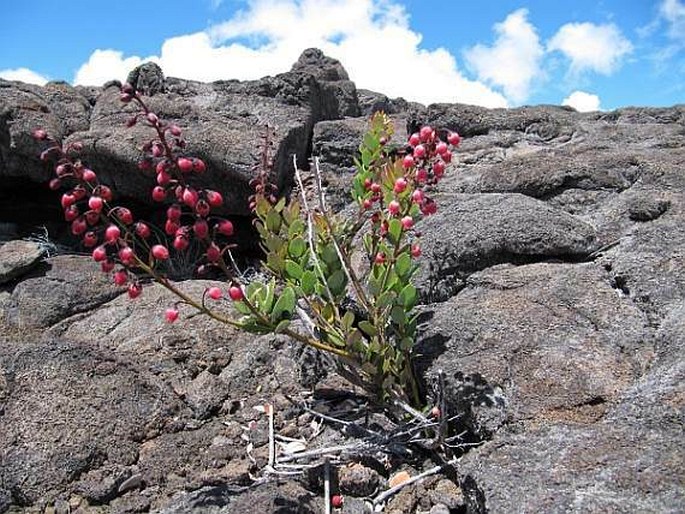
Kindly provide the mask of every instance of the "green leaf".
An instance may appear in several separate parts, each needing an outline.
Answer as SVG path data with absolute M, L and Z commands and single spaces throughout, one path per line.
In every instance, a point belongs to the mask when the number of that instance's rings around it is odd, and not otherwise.
M 411 284 L 407 284 L 404 288 L 400 293 L 400 301 L 407 311 L 409 311 L 416 305 L 417 299 L 417 291 L 415 287 Z
M 414 341 L 412 338 L 406 337 L 400 341 L 400 348 L 402 351 L 406 351 L 411 350 L 414 345 Z
M 400 255 L 397 259 L 395 263 L 395 271 L 400 278 L 403 278 L 409 275 L 412 267 L 412 260 L 409 254 L 405 252 Z
M 266 217 L 266 227 L 270 232 L 274 234 L 278 234 L 280 230 L 281 222 L 281 216 L 277 211 L 272 209 L 268 213 Z
M 289 237 L 293 238 L 292 237 L 303 234 L 305 230 L 305 225 L 304 221 L 298 218 L 298 219 L 293 220 L 289 227 L 288 231 Z
M 290 322 L 290 320 L 286 319 L 281 321 L 277 324 L 277 325 L 274 330 L 275 333 L 281 333 L 289 326 Z
M 285 260 L 284 268 L 286 275 L 290 278 L 294 280 L 300 280 L 302 276 L 303 272 L 302 267 L 297 263 L 291 260 Z
M 284 244 L 284 240 L 280 237 L 271 233 L 266 232 L 266 236 L 262 237 L 263 242 L 267 249 L 272 252 L 278 252 L 282 248 Z
M 255 320 L 249 320 L 242 323 L 241 326 L 242 329 L 250 333 L 261 334 L 266 334 L 272 332 L 272 327 L 263 324 Z
M 393 244 L 397 244 L 400 239 L 402 231 L 402 226 L 400 220 L 396 218 L 390 220 L 388 227 L 388 236 L 390 240 Z
M 328 279 L 328 285 L 331 292 L 336 297 L 341 295 L 345 291 L 347 283 L 347 278 L 345 274 L 342 270 L 336 270 Z
M 281 213 L 283 210 L 285 206 L 286 201 L 286 197 L 281 197 L 280 199 L 274 207 L 274 210 L 279 213 Z
M 278 298 L 271 314 L 271 320 L 275 322 L 279 321 L 285 318 L 290 318 L 295 309 L 296 301 L 296 297 L 292 287 L 285 287 Z
M 353 324 L 355 319 L 355 314 L 351 311 L 347 311 L 343 317 L 342 320 L 342 325 L 345 332 L 349 332 Z
M 321 249 L 321 258 L 327 265 L 332 266 L 337 268 L 338 262 L 338 256 L 336 251 L 332 243 L 325 246 Z
M 372 323 L 367 320 L 366 320 L 359 322 L 359 327 L 363 332 L 372 337 L 377 335 L 378 333 L 377 329 L 376 328 Z
M 267 256 L 267 266 L 273 271 L 278 274 L 282 272 L 284 268 L 284 262 L 282 258 L 278 254 L 274 253 L 269 253 Z
M 306 295 L 312 295 L 315 291 L 315 287 L 317 283 L 317 278 L 313 271 L 304 271 L 301 277 L 300 282 L 301 287 L 303 291 Z
M 272 308 L 274 299 L 275 289 L 275 280 L 273 277 L 266 285 L 263 291 L 263 295 L 264 299 L 263 304 L 263 308 L 264 312 L 270 312 Z
M 398 305 L 394 305 L 392 309 L 390 314 L 392 321 L 397 325 L 402 326 L 407 322 L 406 312 L 403 307 Z
M 291 240 L 289 244 L 288 250 L 290 255 L 295 258 L 298 258 L 303 255 L 306 250 L 306 243 L 301 237 L 297 236 Z
M 238 312 L 245 315 L 251 315 L 252 313 L 248 306 L 242 301 L 237 301 L 239 302 L 234 302 L 233 305 Z
M 376 303 L 376 305 L 379 309 L 383 309 L 393 304 L 395 299 L 397 295 L 392 291 L 386 291 L 381 294 Z

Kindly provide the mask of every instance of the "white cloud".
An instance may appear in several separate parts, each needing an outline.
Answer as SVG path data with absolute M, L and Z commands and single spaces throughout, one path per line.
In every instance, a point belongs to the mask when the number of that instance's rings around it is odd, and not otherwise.
M 563 25 L 548 43 L 548 51 L 562 51 L 571 61 L 571 73 L 578 73 L 588 70 L 609 75 L 619 67 L 623 58 L 633 50 L 632 44 L 622 34 L 619 28 L 613 24 L 598 25 L 587 22 L 582 23 L 570 23 Z
M 137 56 L 124 58 L 122 52 L 108 49 L 104 50 L 98 49 L 93 52 L 86 63 L 83 64 L 78 70 L 75 77 L 74 83 L 84 85 L 95 85 L 100 86 L 110 80 L 116 79 L 124 81 L 131 70 L 145 61 Z M 158 60 L 156 57 L 152 57 L 145 60 Z
M 663 0 L 659 8 L 659 15 L 665 20 L 668 25 L 668 33 L 669 37 L 677 41 L 685 44 L 685 4 L 681 3 L 680 0 Z
M 481 82 L 469 80 L 461 72 L 453 55 L 443 48 L 428 50 L 421 48 L 422 35 L 410 29 L 408 17 L 403 7 L 392 0 L 249 0 L 246 8 L 225 22 L 211 27 L 206 31 L 170 38 L 162 44 L 160 55 L 142 58 L 137 56 L 124 57 L 123 53 L 112 50 L 96 50 L 76 74 L 75 83 L 100 85 L 110 79 L 124 80 L 128 72 L 139 63 L 149 60 L 157 62 L 168 76 L 205 81 L 224 79 L 252 79 L 287 71 L 305 48 L 318 47 L 328 55 L 340 60 L 357 86 L 423 103 L 444 102 L 460 102 L 491 107 L 507 106 L 507 99 Z
M 27 68 L 21 68 L 0 70 L 0 78 L 7 80 L 20 81 L 27 83 L 41 85 L 41 86 L 48 82 L 48 78 Z
M 581 91 L 574 91 L 562 101 L 562 105 L 570 106 L 580 112 L 588 112 L 600 110 L 600 100 L 599 96 Z
M 534 26 L 527 19 L 528 10 L 520 9 L 508 15 L 504 21 L 493 26 L 498 38 L 492 46 L 477 45 L 464 52 L 468 64 L 477 74 L 479 79 L 503 88 L 504 94 L 514 102 L 519 103 L 524 101 L 529 95 L 532 81 L 541 75 L 540 62 L 544 52 Z

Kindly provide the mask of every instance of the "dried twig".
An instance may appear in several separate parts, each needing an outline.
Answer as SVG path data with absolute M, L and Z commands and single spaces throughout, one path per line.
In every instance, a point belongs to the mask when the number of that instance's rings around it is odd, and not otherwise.
M 390 488 L 374 498 L 372 502 L 374 506 L 379 504 L 405 487 L 415 483 L 429 476 L 439 473 L 449 466 L 453 466 L 457 463 L 457 459 L 453 459 L 442 465 L 436 466 L 428 470 L 413 477 L 402 483 Z

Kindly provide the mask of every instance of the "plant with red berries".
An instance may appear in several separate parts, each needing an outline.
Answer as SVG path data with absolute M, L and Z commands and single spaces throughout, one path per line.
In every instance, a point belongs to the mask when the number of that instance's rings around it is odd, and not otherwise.
M 351 192 L 359 210 L 353 220 L 338 217 L 327 207 L 318 166 L 315 162 L 316 198 L 307 198 L 298 169 L 299 196 L 278 198 L 277 189 L 270 181 L 272 132 L 265 133 L 250 202 L 265 255 L 264 268 L 272 276 L 265 281 L 246 281 L 231 263 L 233 224 L 216 213 L 224 202 L 220 192 L 194 187 L 194 178 L 205 171 L 205 162 L 186 154 L 181 127 L 162 122 L 130 85 L 123 86 L 120 99 L 137 107 L 127 124 L 146 123 L 156 136 L 144 145 L 140 169 L 154 173 L 156 181 L 151 197 L 166 206 L 166 219 L 163 231 L 135 219 L 128 209 L 113 204 L 113 192 L 77 158 L 81 148 L 77 142 L 63 147 L 41 130 L 34 131 L 35 138 L 49 143 L 40 158 L 52 161 L 56 177 L 49 183 L 52 189 L 66 188 L 61 200 L 67 222 L 105 272 L 112 272 L 115 284 L 127 287 L 131 299 L 142 293 L 141 275 L 147 275 L 173 292 L 180 300 L 164 312 L 168 323 L 179 319 L 179 305 L 186 304 L 217 320 L 256 333 L 280 333 L 335 356 L 341 374 L 386 402 L 394 398 L 421 407 L 421 400 L 413 366 L 417 322 L 413 310 L 417 302 L 417 289 L 412 283 L 421 251 L 414 223 L 437 210 L 428 190 L 442 178 L 460 136 L 449 132 L 444 143 L 434 129 L 425 127 L 410 137 L 406 155 L 398 159 L 387 149 L 393 130 L 389 119 L 382 113 L 375 114 L 363 141 Z M 236 320 L 224 315 L 215 306 L 225 295 L 219 287 L 208 288 L 201 299 L 190 298 L 169 280 L 164 266 L 174 252 L 186 252 L 192 242 L 203 249 L 198 266 L 222 270 L 230 283 L 226 294 L 242 317 Z M 367 273 L 352 266 L 352 256 L 360 242 L 370 267 Z

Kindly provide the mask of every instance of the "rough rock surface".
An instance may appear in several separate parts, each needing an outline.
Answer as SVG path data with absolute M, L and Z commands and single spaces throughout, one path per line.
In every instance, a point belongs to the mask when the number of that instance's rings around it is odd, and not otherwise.
M 11 281 L 26 273 L 36 265 L 45 254 L 45 250 L 38 244 L 30 241 L 14 240 L 0 245 L 0 285 Z
M 344 210 L 356 151 L 369 114 L 381 108 L 394 117 L 399 146 L 423 122 L 465 136 L 445 179 L 432 192 L 439 204 L 438 213 L 418 223 L 424 256 L 417 279 L 422 292 L 418 363 L 429 389 L 444 375 L 448 413 L 456 416 L 469 448 L 452 476 L 433 476 L 388 499 L 385 512 L 491 512 L 684 512 L 685 506 L 682 438 L 685 418 L 685 106 L 580 114 L 569 108 L 545 106 L 490 110 L 474 106 L 438 104 L 426 107 L 355 88 L 341 64 L 316 50 L 307 50 L 289 72 L 255 81 L 204 84 L 165 77 L 153 64 L 134 70 L 130 78 L 162 116 L 185 128 L 190 151 L 208 160 L 207 181 L 229 198 L 231 214 L 245 214 L 247 183 L 261 123 L 276 124 L 276 173 L 280 185 L 289 188 L 293 152 L 302 166 L 312 157 L 319 157 L 332 205 Z M 165 324 L 162 310 L 175 301 L 163 287 L 146 285 L 144 295 L 132 303 L 86 256 L 58 255 L 0 286 L 0 512 L 237 512 L 323 512 L 321 476 L 252 484 L 268 462 L 268 424 L 263 405 L 274 405 L 276 431 L 295 439 L 313 436 L 312 416 L 296 407 L 309 388 L 330 396 L 347 387 L 334 375 L 325 378 L 326 365 L 281 336 L 254 337 L 200 317 L 181 305 L 181 323 Z M 29 132 L 39 124 L 61 139 L 85 141 L 85 157 L 121 195 L 146 201 L 151 178 L 137 170 L 138 147 L 149 137 L 143 126 L 126 129 L 115 83 L 92 89 L 51 82 L 45 88 L 0 80 L 0 198 L 23 198 L 16 193 L 48 178 Z M 362 496 L 388 487 L 389 470 L 367 468 L 363 462 L 342 470 L 340 486 L 349 498 L 343 512 L 368 512 Z M 346 440 L 339 430 L 326 426 L 316 440 L 333 446 Z M 178 284 L 188 294 L 199 295 L 214 282 L 193 280 Z M 32 206 L 0 211 L 0 223 L 22 224 L 12 213 L 36 210 Z M 411 475 L 431 466 L 416 464 Z

